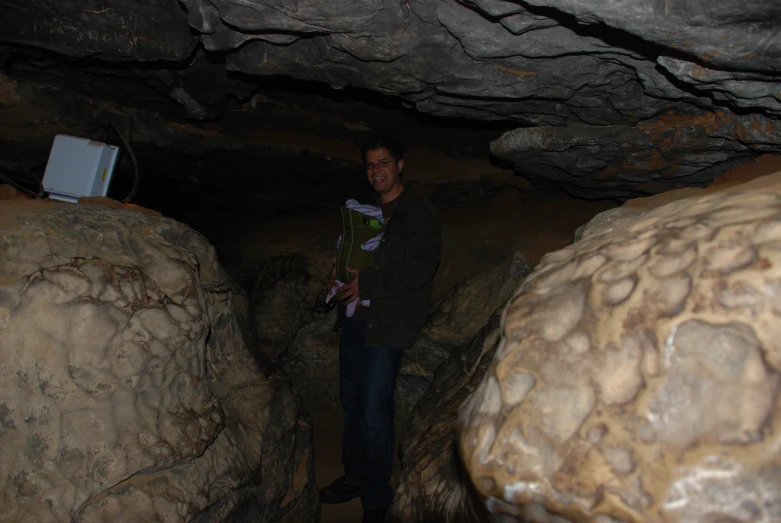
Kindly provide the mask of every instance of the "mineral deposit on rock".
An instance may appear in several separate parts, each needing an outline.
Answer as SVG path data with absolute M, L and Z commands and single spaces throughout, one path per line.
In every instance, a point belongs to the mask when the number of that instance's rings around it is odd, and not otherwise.
M 97 205 L 54 204 L 16 200 L 0 209 L 0 490 L 0 521 L 222 521 L 246 518 L 258 521 L 301 521 L 313 515 L 311 432 L 299 415 L 288 381 L 270 366 L 255 362 L 248 351 L 247 300 L 219 267 L 213 249 L 200 234 L 175 221 Z
M 460 422 L 460 450 L 471 477 L 490 511 L 503 520 L 539 521 L 781 522 L 781 435 L 778 398 L 781 340 L 781 179 L 776 174 L 733 189 L 670 203 L 635 218 L 628 218 L 548 256 L 524 282 L 505 308 L 501 342 L 489 371 L 463 407 Z

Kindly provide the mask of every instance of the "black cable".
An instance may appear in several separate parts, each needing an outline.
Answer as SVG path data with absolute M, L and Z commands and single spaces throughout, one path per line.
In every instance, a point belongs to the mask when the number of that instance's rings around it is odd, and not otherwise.
M 32 198 L 38 198 L 43 195 L 37 194 L 30 190 L 25 188 L 9 177 L 0 172 L 0 179 L 1 179 L 15 188 L 15 189 Z
M 110 125 L 119 138 L 126 149 L 132 161 L 134 169 L 134 182 L 131 190 L 125 199 L 122 200 L 123 203 L 128 203 L 135 197 L 140 180 L 140 175 L 137 160 L 133 150 L 129 142 L 119 129 L 113 120 L 111 120 Z
M 16 167 L 1 161 L 0 163 L 0 179 L 11 185 L 16 189 L 24 194 L 33 198 L 43 198 L 45 193 L 42 180 L 33 171 Z M 130 202 L 136 195 L 140 181 L 140 174 L 136 157 L 132 148 L 129 142 L 113 120 L 108 123 L 117 135 L 128 153 L 133 164 L 134 174 L 134 182 L 131 191 L 122 201 L 124 204 Z M 39 186 L 38 194 L 24 187 L 20 183 L 20 178 L 25 178 L 28 183 L 33 183 Z M 108 140 L 107 131 L 104 134 L 104 143 Z
M 27 169 L 23 169 L 5 162 L 0 162 L 0 170 L 4 171 L 0 173 L 0 177 L 5 181 L 21 192 L 33 198 L 43 198 L 45 193 L 42 181 L 32 170 Z M 26 182 L 34 184 L 38 186 L 38 194 L 22 186 L 20 181 L 24 178 Z

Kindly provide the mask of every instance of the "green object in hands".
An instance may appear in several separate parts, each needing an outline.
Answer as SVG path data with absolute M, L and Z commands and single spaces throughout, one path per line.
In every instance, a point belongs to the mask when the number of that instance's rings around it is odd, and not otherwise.
M 347 267 L 357 270 L 363 270 L 371 267 L 374 259 L 375 251 L 365 251 L 360 247 L 366 242 L 384 232 L 386 225 L 380 220 L 346 207 L 341 207 L 342 223 L 342 239 L 337 252 L 336 267 L 336 278 L 345 284 L 353 281 L 355 275 L 346 271 Z

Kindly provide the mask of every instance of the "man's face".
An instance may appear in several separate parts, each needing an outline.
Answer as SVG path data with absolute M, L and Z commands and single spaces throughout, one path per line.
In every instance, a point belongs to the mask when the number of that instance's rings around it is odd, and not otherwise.
M 375 191 L 381 195 L 392 193 L 401 188 L 401 181 L 400 174 L 404 165 L 404 160 L 394 161 L 393 157 L 388 149 L 384 148 L 366 151 L 365 165 L 367 177 L 370 184 Z

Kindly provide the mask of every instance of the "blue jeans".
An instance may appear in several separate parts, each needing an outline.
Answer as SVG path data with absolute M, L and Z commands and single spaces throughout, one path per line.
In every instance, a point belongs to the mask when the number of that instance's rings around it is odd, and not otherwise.
M 394 394 L 397 375 L 402 361 L 403 350 L 384 347 L 369 347 L 365 345 L 366 323 L 344 317 L 340 340 L 339 355 L 340 385 L 341 404 L 344 412 L 344 428 L 342 454 L 342 461 L 347 479 L 361 488 L 360 494 L 363 507 L 367 510 L 381 510 L 389 507 L 393 499 L 393 491 L 390 482 L 393 464 L 395 432 L 394 427 Z

